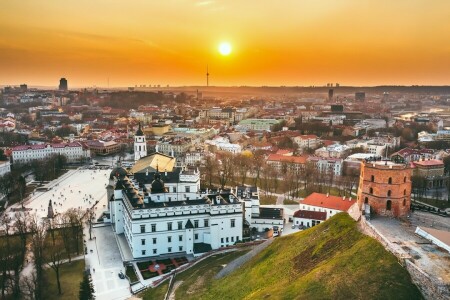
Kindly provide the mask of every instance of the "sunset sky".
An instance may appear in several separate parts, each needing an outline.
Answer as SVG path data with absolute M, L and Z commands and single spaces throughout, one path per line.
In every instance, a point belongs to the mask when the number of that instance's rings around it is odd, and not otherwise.
M 205 85 L 206 64 L 210 65 L 210 85 L 323 85 L 330 82 L 346 85 L 417 84 L 450 85 L 450 0 L 294 0 L 290 1 L 248 0 L 167 0 L 161 1 L 137 0 L 0 0 L 0 85 L 26 83 L 30 85 L 57 86 L 60 77 L 67 77 L 70 87 L 106 86 L 109 77 L 110 86 L 133 86 L 137 84 L 184 85 Z M 220 55 L 218 45 L 225 40 L 231 44 L 232 52 L 227 56 Z

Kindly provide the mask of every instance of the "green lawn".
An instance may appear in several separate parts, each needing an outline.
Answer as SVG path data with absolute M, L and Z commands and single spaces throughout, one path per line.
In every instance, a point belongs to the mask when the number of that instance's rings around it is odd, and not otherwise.
M 177 275 L 175 281 L 184 281 L 176 290 L 176 299 L 197 299 L 199 294 L 209 288 L 213 278 L 223 267 L 231 261 L 247 253 L 248 249 L 244 249 L 223 254 L 218 254 L 211 256 L 185 271 Z M 145 300 L 156 300 L 163 299 L 168 287 L 168 281 L 155 288 L 151 288 L 140 294 L 139 297 L 141 297 Z
M 284 199 L 283 202 L 284 205 L 292 205 L 299 204 L 299 202 L 297 201 L 286 199 Z
M 138 278 L 135 271 L 133 266 L 127 266 L 126 269 L 126 274 L 130 280 L 131 283 L 138 281 Z
M 276 196 L 268 195 L 267 196 L 262 193 L 260 193 L 260 205 L 275 205 L 276 203 L 277 198 Z
M 277 238 L 272 244 L 239 269 L 221 280 L 214 280 L 206 269 L 193 276 L 188 286 L 183 284 L 177 292 L 176 299 L 222 299 L 225 294 L 227 299 L 413 299 L 421 299 L 422 297 L 418 289 L 412 282 L 408 272 L 399 264 L 397 258 L 385 250 L 383 246 L 374 239 L 364 235 L 358 231 L 356 222 L 351 219 L 347 214 L 341 213 L 313 228 L 293 234 Z M 202 281 L 206 273 L 207 277 Z
M 47 284 L 44 290 L 44 295 L 43 299 L 49 300 L 56 299 L 62 299 L 66 300 L 73 299 L 78 299 L 80 283 L 83 278 L 83 274 L 85 263 L 83 259 L 64 264 L 61 268 L 60 273 L 60 278 L 62 291 L 62 295 L 59 295 L 57 286 L 55 273 L 53 269 L 49 268 L 45 270 L 46 280 L 47 278 Z
M 143 292 L 138 295 L 140 297 L 145 300 L 160 300 L 164 299 L 164 297 L 167 291 L 169 283 L 169 280 L 166 280 L 166 281 L 157 287 L 155 288 L 149 288 Z
M 436 207 L 440 209 L 443 209 L 450 208 L 450 201 L 433 199 L 423 198 L 416 197 L 416 200 Z M 413 203 L 415 202 L 413 201 L 412 201 Z

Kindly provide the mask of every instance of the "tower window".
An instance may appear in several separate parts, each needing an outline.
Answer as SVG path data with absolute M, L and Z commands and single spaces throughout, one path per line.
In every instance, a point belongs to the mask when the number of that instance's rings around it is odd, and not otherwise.
M 392 179 L 393 178 L 389 177 L 388 182 L 388 184 L 392 184 Z
M 404 183 L 406 183 L 406 175 L 404 178 Z
M 373 183 L 375 178 L 373 174 L 371 177 L 371 183 L 372 181 Z
M 388 190 L 387 195 L 389 198 L 391 195 L 391 190 Z
M 365 197 L 365 202 L 363 203 L 368 204 L 368 197 Z
M 406 189 L 404 189 L 404 196 L 406 196 Z
M 370 188 L 369 191 L 370 194 L 373 194 L 373 188 Z
M 406 206 L 406 198 L 404 198 L 403 201 L 403 206 Z
M 390 212 L 391 208 L 391 200 L 388 200 L 386 204 L 386 210 L 389 210 Z

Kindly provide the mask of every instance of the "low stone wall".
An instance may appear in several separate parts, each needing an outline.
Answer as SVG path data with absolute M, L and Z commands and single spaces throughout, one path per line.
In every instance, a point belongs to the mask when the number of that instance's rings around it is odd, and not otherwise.
M 404 251 L 401 247 L 397 245 L 392 243 L 374 227 L 371 223 L 366 220 L 365 216 L 361 216 L 360 228 L 363 233 L 369 236 L 370 236 L 380 242 L 385 248 L 387 250 L 393 254 L 400 259 L 410 258 L 409 254 Z M 402 264 L 403 266 L 403 261 L 400 261 Z
M 426 299 L 450 299 L 450 286 L 443 283 L 437 279 L 431 277 L 426 273 L 419 268 L 413 263 L 409 259 L 405 259 L 405 266 L 410 274 L 413 281 L 420 289 Z
M 374 238 L 382 244 L 385 248 L 387 250 L 396 256 L 401 264 L 407 269 L 413 281 L 418 287 L 426 299 L 441 300 L 450 299 L 450 285 L 445 284 L 437 278 L 432 278 L 410 260 L 410 255 L 404 251 L 401 247 L 392 243 L 371 224 L 370 224 L 363 215 L 360 222 L 360 228 L 363 233 Z

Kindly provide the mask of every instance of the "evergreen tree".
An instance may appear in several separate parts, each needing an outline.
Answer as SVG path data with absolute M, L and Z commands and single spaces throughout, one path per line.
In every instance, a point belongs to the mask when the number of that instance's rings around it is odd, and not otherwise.
M 94 290 L 91 279 L 90 279 L 89 275 L 85 272 L 83 278 L 83 280 L 80 284 L 79 299 L 82 300 L 94 300 L 95 298 L 94 294 Z

